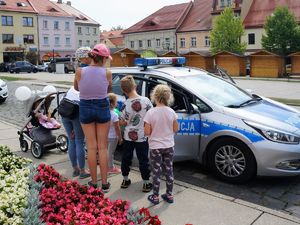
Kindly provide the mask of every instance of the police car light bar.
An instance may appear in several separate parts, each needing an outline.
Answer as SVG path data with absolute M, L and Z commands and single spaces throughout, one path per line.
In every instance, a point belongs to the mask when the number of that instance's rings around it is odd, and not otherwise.
M 147 66 L 165 65 L 168 65 L 181 66 L 186 63 L 186 58 L 184 57 L 158 57 L 154 58 L 136 58 L 134 62 L 136 66 L 138 66 L 142 67 L 147 68 Z

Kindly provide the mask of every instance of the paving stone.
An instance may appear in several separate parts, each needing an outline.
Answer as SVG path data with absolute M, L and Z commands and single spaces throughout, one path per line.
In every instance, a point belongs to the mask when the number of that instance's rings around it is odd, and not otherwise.
M 265 206 L 273 209 L 280 210 L 284 209 L 286 205 L 286 202 L 266 196 L 262 198 L 263 206 Z
M 257 221 L 251 225 L 297 225 L 298 223 L 284 219 L 279 218 L 275 216 L 265 213 L 260 217 L 259 217 Z
M 300 206 L 298 205 L 291 204 L 289 203 L 287 207 L 286 206 L 285 211 L 289 212 L 293 215 L 297 217 L 300 217 Z
M 298 204 L 300 204 L 300 195 L 298 195 L 291 193 L 286 193 L 286 194 L 282 196 L 281 200 L 285 201 L 289 203 Z
M 279 198 L 288 191 L 284 189 L 286 188 L 282 187 L 275 186 L 273 187 L 272 188 L 267 190 L 265 193 L 265 195 L 275 198 Z

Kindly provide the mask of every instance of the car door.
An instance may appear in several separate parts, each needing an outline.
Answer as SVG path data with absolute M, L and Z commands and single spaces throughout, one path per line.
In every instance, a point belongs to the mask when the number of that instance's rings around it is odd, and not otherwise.
M 32 72 L 32 64 L 28 63 L 29 62 L 24 62 L 24 71 L 28 72 Z
M 175 154 L 174 161 L 191 160 L 195 160 L 199 153 L 201 136 L 200 137 L 201 131 L 201 120 L 199 111 L 194 109 L 192 105 L 194 97 L 188 91 L 184 90 L 174 83 L 166 80 L 154 77 L 149 77 L 146 83 L 145 94 L 149 98 L 152 90 L 157 84 L 166 84 L 170 86 L 172 90 L 174 98 L 174 103 L 171 107 L 176 113 L 178 117 L 179 130 L 175 136 Z

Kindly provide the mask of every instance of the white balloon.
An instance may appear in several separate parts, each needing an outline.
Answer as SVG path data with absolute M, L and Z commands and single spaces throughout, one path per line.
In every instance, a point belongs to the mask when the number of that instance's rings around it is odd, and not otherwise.
M 29 88 L 25 86 L 20 86 L 22 87 L 18 87 L 15 92 L 15 95 L 17 99 L 21 101 L 25 101 L 29 99 L 31 96 L 32 92 Z
M 52 93 L 57 92 L 56 88 L 52 85 L 48 85 L 43 88 L 43 92 L 45 92 Z

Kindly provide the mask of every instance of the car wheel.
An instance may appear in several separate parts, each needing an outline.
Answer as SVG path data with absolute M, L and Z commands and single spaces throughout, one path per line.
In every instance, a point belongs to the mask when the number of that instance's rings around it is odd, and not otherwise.
M 40 158 L 43 156 L 43 149 L 41 144 L 35 141 L 33 141 L 31 145 L 31 152 L 34 157 L 39 159 Z
M 68 68 L 65 67 L 64 71 L 67 75 L 69 72 Z
M 249 148 L 242 142 L 236 139 L 232 138 L 223 138 L 214 142 L 211 146 L 208 153 L 208 160 L 209 166 L 212 171 L 214 175 L 221 179 L 230 183 L 242 183 L 246 182 L 255 176 L 256 172 L 256 161 L 254 156 Z
M 33 73 L 37 73 L 39 71 L 37 69 L 33 69 Z
M 13 74 L 15 72 L 12 70 L 10 70 L 10 73 Z
M 62 151 L 63 152 L 67 152 L 68 150 L 68 137 L 66 135 L 62 134 L 57 137 L 58 149 Z
M 28 151 L 29 147 L 28 142 L 26 140 L 22 139 L 21 141 L 20 139 L 20 147 L 21 151 L 26 152 Z

